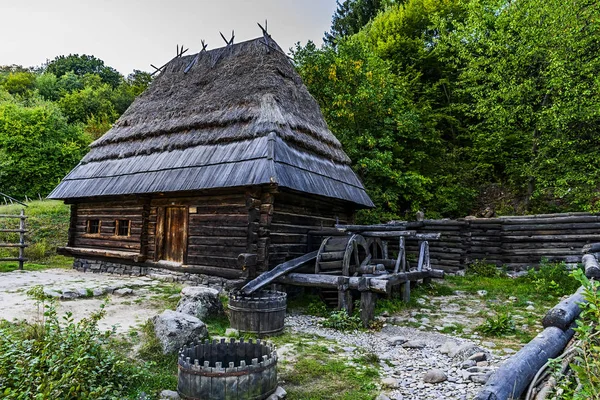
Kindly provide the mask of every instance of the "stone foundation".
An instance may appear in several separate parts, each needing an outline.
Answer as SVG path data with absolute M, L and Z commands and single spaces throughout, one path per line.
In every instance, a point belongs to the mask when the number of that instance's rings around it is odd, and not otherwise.
M 75 258 L 73 268 L 82 272 L 105 273 L 133 276 L 147 276 L 153 279 L 169 282 L 174 282 L 192 285 L 204 285 L 227 291 L 238 288 L 246 281 L 242 280 L 233 280 L 209 275 L 178 272 L 165 269 L 155 268 L 100 260 Z

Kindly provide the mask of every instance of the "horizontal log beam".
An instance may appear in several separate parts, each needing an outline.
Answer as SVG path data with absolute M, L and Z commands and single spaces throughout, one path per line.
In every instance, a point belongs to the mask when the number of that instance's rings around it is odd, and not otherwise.
M 581 312 L 579 304 L 585 302 L 583 295 L 584 288 L 580 287 L 575 293 L 568 298 L 560 302 L 554 307 L 548 311 L 542 321 L 542 325 L 546 328 L 552 326 L 562 329 L 564 331 L 570 327 Z
M 97 249 L 88 248 L 72 247 L 66 246 L 68 247 L 59 247 L 57 251 L 59 254 L 71 256 L 87 256 L 120 259 L 137 262 L 142 262 L 145 260 L 145 256 L 136 252 L 131 252 L 111 250 Z
M 556 327 L 548 327 L 527 344 L 518 352 L 502 364 L 490 378 L 482 389 L 474 399 L 477 400 L 506 400 L 510 398 L 518 399 L 526 389 L 537 372 L 550 358 L 554 358 L 561 353 L 574 333 L 571 329 L 564 331 Z
M 582 257 L 582 262 L 584 266 L 585 272 L 586 277 L 591 278 L 600 279 L 600 266 L 595 256 L 591 254 L 587 254 Z
M 408 281 L 415 281 L 429 277 L 436 278 L 442 278 L 444 274 L 443 270 L 429 270 L 427 271 L 415 271 L 403 273 L 383 275 L 374 277 L 350 277 L 348 283 L 350 289 L 364 289 L 379 293 L 389 294 L 394 285 Z M 282 276 L 275 280 L 278 283 L 312 287 L 329 288 L 338 288 L 338 275 L 310 274 L 292 273 L 285 276 Z

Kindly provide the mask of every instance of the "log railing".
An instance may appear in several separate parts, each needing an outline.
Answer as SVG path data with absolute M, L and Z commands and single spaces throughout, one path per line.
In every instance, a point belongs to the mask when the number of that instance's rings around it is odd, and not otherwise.
M 8 241 L 0 243 L 0 248 L 18 248 L 18 257 L 4 257 L 0 258 L 0 261 L 19 261 L 19 270 L 23 270 L 24 261 L 27 261 L 24 255 L 24 250 L 27 245 L 25 242 L 25 233 L 27 232 L 25 228 L 25 220 L 28 218 L 25 215 L 24 209 L 21 209 L 20 215 L 14 215 L 0 214 L 0 219 L 14 220 L 18 219 L 19 224 L 18 228 L 10 228 L 0 229 L 0 233 L 18 233 L 19 237 L 18 242 L 9 243 Z

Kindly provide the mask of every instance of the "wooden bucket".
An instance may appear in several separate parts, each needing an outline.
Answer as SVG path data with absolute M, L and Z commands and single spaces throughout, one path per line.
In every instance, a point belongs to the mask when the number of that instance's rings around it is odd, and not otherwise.
M 260 400 L 265 399 L 277 389 L 277 355 L 273 345 L 259 339 L 254 343 L 251 338 L 247 343 L 242 338 L 239 342 L 232 338 L 228 343 L 223 338 L 220 342 L 216 340 L 184 346 L 179 353 L 178 362 L 178 393 L 182 399 L 191 400 Z
M 237 292 L 230 292 L 228 306 L 230 323 L 232 328 L 236 329 L 240 332 L 261 335 L 267 335 L 279 333 L 284 330 L 284 322 L 286 310 L 286 304 L 287 294 L 283 292 L 262 290 L 249 295 L 244 294 Z

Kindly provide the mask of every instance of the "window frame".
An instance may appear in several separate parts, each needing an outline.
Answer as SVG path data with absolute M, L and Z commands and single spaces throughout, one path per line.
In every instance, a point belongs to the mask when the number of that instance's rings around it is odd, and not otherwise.
M 115 231 L 114 235 L 120 237 L 127 237 L 131 236 L 131 220 L 129 219 L 116 219 L 115 222 Z M 126 234 L 122 234 L 121 235 L 120 230 L 124 221 L 128 222 L 127 223 L 127 232 Z
M 102 222 L 100 219 L 96 218 L 94 219 L 87 219 L 86 222 L 86 234 L 89 235 L 99 236 L 101 234 L 101 230 Z M 91 232 L 92 224 L 95 221 L 97 221 L 97 231 L 95 232 Z

